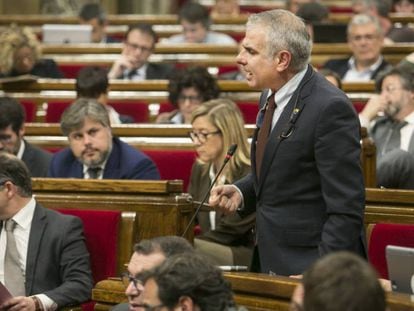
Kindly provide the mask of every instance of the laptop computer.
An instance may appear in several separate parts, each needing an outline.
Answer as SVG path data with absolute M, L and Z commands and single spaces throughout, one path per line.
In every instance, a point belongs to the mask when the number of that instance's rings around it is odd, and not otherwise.
M 84 25 L 50 24 L 46 24 L 42 26 L 42 39 L 43 43 L 55 44 L 76 43 L 91 43 L 92 25 Z
M 410 294 L 414 294 L 414 248 L 388 245 L 386 247 L 386 258 L 389 278 L 391 282 L 392 290 L 398 292 Z
M 313 23 L 313 43 L 343 43 L 347 42 L 347 24 L 320 23 Z

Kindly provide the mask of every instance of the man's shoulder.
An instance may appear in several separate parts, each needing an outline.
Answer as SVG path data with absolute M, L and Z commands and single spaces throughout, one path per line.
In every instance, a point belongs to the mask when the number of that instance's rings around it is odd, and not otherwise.
M 52 153 L 49 152 L 31 144 L 25 140 L 25 151 L 24 153 L 32 154 L 33 156 L 41 158 L 45 158 L 49 159 L 52 157 Z
M 323 66 L 323 68 L 329 68 L 343 66 L 348 64 L 349 60 L 349 58 L 343 58 L 339 59 L 331 59 L 326 62 Z
M 121 152 L 122 156 L 122 157 L 126 157 L 131 159 L 133 161 L 139 161 L 143 158 L 147 157 L 143 152 L 135 148 L 117 137 L 114 137 L 113 140 L 113 152 Z

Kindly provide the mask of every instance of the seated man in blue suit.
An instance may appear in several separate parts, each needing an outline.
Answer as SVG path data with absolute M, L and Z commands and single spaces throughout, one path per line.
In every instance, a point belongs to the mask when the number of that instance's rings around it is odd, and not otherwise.
M 123 142 L 118 138 L 112 136 L 109 118 L 107 111 L 104 106 L 99 103 L 94 99 L 79 98 L 67 108 L 62 116 L 61 123 L 61 129 L 63 134 L 68 137 L 70 147 L 64 149 L 53 156 L 50 165 L 48 175 L 50 177 L 66 178 L 105 179 L 139 179 L 156 180 L 160 179 L 160 175 L 156 166 L 150 158 L 141 152 Z

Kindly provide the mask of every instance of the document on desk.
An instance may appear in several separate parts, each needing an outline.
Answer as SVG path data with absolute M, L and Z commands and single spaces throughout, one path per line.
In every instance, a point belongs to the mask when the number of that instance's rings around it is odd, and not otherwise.
M 2 282 L 0 282 L 0 304 L 4 303 L 5 302 L 13 297 L 6 287 L 4 286 Z

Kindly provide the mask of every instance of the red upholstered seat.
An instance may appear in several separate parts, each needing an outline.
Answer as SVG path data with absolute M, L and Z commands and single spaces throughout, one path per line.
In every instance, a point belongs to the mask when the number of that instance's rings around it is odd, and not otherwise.
M 132 117 L 136 123 L 144 123 L 149 122 L 149 113 L 148 104 L 145 102 L 135 102 L 131 103 L 125 102 L 110 102 L 109 105 L 110 105 L 120 114 L 127 115 Z
M 358 114 L 359 113 L 362 111 L 366 104 L 366 102 L 360 101 L 355 101 L 354 103 L 353 101 L 353 106 Z
M 257 115 L 259 110 L 258 106 L 258 102 L 237 102 L 237 104 L 244 118 L 245 123 L 248 124 L 255 124 L 256 122 Z
M 414 247 L 414 225 L 400 224 L 390 224 L 380 223 L 374 225 L 370 235 L 368 246 L 368 254 L 370 263 L 376 268 L 381 278 L 388 279 L 388 271 L 386 262 L 385 249 L 387 245 L 393 245 L 410 247 Z
M 37 106 L 35 102 L 31 101 L 21 101 L 21 103 L 24 107 L 26 115 L 25 122 L 33 122 L 36 120 L 36 116 Z
M 167 180 L 179 179 L 183 180 L 183 186 L 184 191 L 188 191 L 187 190 L 191 173 L 191 169 L 194 162 L 196 158 L 196 152 L 192 150 L 141 150 L 146 154 L 155 162 L 160 172 L 161 178 Z
M 45 122 L 50 123 L 59 123 L 60 121 L 61 116 L 66 108 L 72 103 L 69 101 L 67 102 L 49 102 L 46 109 Z
M 117 261 L 116 263 L 118 230 L 121 215 L 121 211 L 97 210 L 58 209 L 58 211 L 62 213 L 76 216 L 80 218 L 83 222 L 86 245 L 90 254 L 91 267 L 95 285 L 99 281 L 116 276 Z

